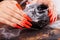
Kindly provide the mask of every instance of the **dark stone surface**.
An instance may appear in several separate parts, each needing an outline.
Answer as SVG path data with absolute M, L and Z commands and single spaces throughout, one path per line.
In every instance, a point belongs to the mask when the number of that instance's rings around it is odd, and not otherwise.
M 23 30 L 18 37 L 10 39 L 8 40 L 60 40 L 60 30 L 58 29 L 53 29 L 49 27 L 45 27 L 39 30 L 27 29 Z M 1 37 L 3 35 L 0 35 L 0 40 L 7 40 L 9 39 L 5 39 Z M 0 25 L 0 27 L 3 27 L 3 25 Z
M 60 30 L 56 29 L 53 29 L 49 27 L 45 27 L 47 28 L 44 28 L 40 30 L 26 30 L 22 31 L 21 36 L 20 34 L 19 40 L 60 40 L 60 31 L 59 33 Z

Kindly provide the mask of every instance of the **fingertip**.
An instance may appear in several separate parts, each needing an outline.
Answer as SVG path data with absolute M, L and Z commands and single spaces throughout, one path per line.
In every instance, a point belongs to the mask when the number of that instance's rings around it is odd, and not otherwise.
M 57 17 L 55 17 L 54 20 L 55 22 L 57 19 Z
M 48 16 L 51 16 L 52 14 L 50 9 L 48 12 Z
M 31 28 L 32 24 L 31 24 L 26 20 L 24 20 L 20 22 L 20 25 L 25 28 Z
M 29 25 L 25 24 L 24 23 L 24 27 L 28 28 L 27 29 L 31 28 Z
M 14 28 L 21 29 L 22 31 L 22 27 L 18 26 L 20 25 L 14 24 L 13 23 Z
M 22 9 L 20 5 L 17 3 L 16 6 L 20 9 Z
M 29 16 L 28 17 L 25 13 L 24 16 L 27 20 L 32 21 L 32 20 Z
M 32 25 L 29 21 L 25 21 L 26 24 L 30 26 L 32 26 Z
M 30 27 L 27 23 L 26 25 L 27 21 L 28 20 L 24 20 L 21 22 L 22 28 L 24 26 L 26 28 L 30 28 Z
M 18 26 L 14 27 L 21 30 L 23 30 L 22 27 Z

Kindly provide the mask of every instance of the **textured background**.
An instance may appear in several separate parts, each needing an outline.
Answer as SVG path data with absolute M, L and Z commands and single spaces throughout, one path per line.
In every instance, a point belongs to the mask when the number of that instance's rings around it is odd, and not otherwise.
M 16 40 L 60 40 L 60 29 L 53 29 L 49 27 L 44 27 L 43 29 L 39 30 L 35 31 L 37 30 L 23 30 L 20 35 L 21 36 L 15 39 Z M 60 15 L 60 4 L 59 6 L 60 0 L 53 0 L 54 3 L 56 7 L 57 13 L 59 13 Z M 0 27 L 2 27 L 4 26 L 0 24 Z M 13 40 L 13 39 L 12 38 L 12 40 Z
M 26 30 L 22 31 L 21 36 L 20 34 L 19 40 L 60 40 L 60 31 L 59 33 L 60 30 L 58 29 L 54 29 L 47 27 L 46 29 L 46 27 L 42 29 L 37 31 L 31 30 Z
M 40 30 L 32 30 L 30 29 L 28 30 L 28 29 L 21 31 L 20 36 L 16 38 L 10 40 L 60 40 L 60 29 L 53 29 L 49 27 L 45 27 L 43 29 L 40 29 Z M 0 27 L 3 27 L 3 25 L 0 25 Z M 1 39 L 1 37 L 0 37 L 0 40 L 3 40 L 3 39 Z M 5 40 L 5 39 L 4 40 Z

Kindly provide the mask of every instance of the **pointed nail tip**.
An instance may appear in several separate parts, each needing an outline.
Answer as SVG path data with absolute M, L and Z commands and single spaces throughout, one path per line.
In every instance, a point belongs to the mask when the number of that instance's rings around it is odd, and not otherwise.
M 27 21 L 24 23 L 30 26 L 32 26 L 32 24 L 28 21 Z
M 21 6 L 19 6 L 21 5 L 17 3 L 16 6 L 20 9 L 22 10 Z
M 32 21 L 32 20 L 29 16 L 25 14 L 24 16 L 27 20 Z
M 18 24 L 13 24 L 14 28 L 22 30 L 23 28 L 17 25 Z
M 25 28 L 30 28 L 30 26 L 25 24 L 25 26 L 24 24 Z
M 30 28 L 32 25 L 33 24 L 29 24 Z
M 29 30 L 31 27 L 28 27 Z

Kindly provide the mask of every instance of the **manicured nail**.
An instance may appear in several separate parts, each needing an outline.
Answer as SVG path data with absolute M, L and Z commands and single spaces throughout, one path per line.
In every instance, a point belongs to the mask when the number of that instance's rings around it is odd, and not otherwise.
M 25 25 L 26 24 L 30 26 L 32 26 L 32 25 L 29 21 L 25 21 Z
M 29 28 L 31 27 L 27 24 L 25 23 L 28 23 L 27 20 L 23 20 L 21 24 L 23 28 L 24 25 L 25 28 Z
M 15 5 L 20 9 L 22 9 L 20 5 L 18 4 Z
M 24 27 L 29 28 L 31 28 L 29 25 L 25 24 L 24 23 Z
M 28 17 L 25 13 L 24 16 L 27 20 L 32 21 L 32 20 L 29 16 Z
M 53 15 L 52 14 L 50 9 L 48 15 L 49 16 Z
M 18 26 L 17 24 L 13 24 L 14 28 L 21 29 L 22 31 L 22 27 Z

